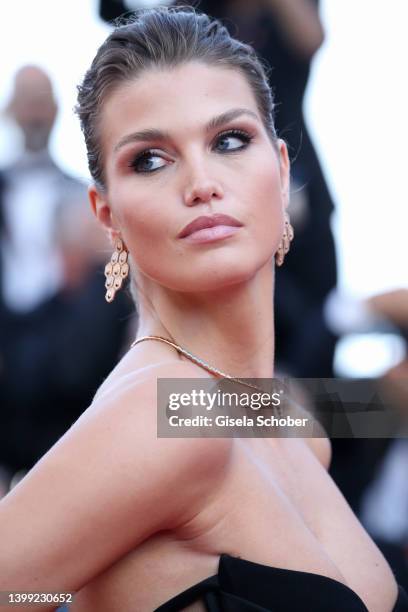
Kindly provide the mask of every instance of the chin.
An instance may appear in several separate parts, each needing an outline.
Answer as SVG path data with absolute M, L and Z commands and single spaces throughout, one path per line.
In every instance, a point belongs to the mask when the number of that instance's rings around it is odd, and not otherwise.
M 258 272 L 270 270 L 271 274 L 273 273 L 272 259 L 273 259 L 273 252 L 269 252 L 262 258 L 252 258 L 242 253 L 238 258 L 235 252 L 235 257 L 220 258 L 216 261 L 201 263 L 195 266 L 192 260 L 187 268 L 183 268 L 179 267 L 177 276 L 170 278 L 169 275 L 166 279 L 162 273 L 161 279 L 156 279 L 161 285 L 173 290 L 183 292 L 208 292 L 232 288 L 253 279 Z

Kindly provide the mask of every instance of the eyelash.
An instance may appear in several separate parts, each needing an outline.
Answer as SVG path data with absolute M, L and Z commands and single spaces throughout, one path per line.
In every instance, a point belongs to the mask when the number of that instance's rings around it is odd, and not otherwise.
M 228 136 L 237 136 L 244 142 L 243 146 L 234 149 L 223 151 L 224 154 L 230 154 L 245 150 L 253 139 L 253 137 L 248 132 L 238 129 L 229 129 L 217 135 L 216 140 L 217 141 Z M 137 165 L 142 159 L 147 159 L 151 156 L 159 157 L 160 155 L 155 153 L 155 149 L 148 149 L 138 154 L 132 159 L 128 165 L 140 174 L 151 174 L 160 170 L 166 166 L 162 166 L 153 170 L 143 171 L 137 170 Z

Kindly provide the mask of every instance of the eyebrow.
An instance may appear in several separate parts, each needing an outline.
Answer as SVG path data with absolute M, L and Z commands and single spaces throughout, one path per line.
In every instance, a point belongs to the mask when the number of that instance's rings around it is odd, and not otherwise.
M 149 128 L 132 133 L 121 138 L 114 148 L 115 153 L 124 146 L 134 142 L 159 141 L 170 140 L 171 136 L 168 132 L 152 128 Z M 248 115 L 260 121 L 258 115 L 249 109 L 241 108 L 235 108 L 237 109 L 232 109 L 212 118 L 204 127 L 206 133 L 210 132 L 224 124 L 228 123 L 242 115 Z

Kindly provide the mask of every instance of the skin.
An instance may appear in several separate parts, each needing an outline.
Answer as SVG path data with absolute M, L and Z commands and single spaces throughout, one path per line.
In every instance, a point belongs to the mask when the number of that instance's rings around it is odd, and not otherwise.
M 371 296 L 371 297 L 366 300 L 368 307 L 372 309 L 376 314 L 389 320 L 393 323 L 404 328 L 408 326 L 408 288 L 401 288 Z
M 289 165 L 286 147 L 282 140 L 275 146 L 271 141 L 261 120 L 252 91 L 244 77 L 236 71 L 211 67 L 198 63 L 189 63 L 170 70 L 149 72 L 116 90 L 104 104 L 101 125 L 110 127 L 102 130 L 101 137 L 107 184 L 106 193 L 90 188 L 90 199 L 95 213 L 113 239 L 120 235 L 129 249 L 141 297 L 140 311 L 141 321 L 138 335 L 155 334 L 171 337 L 223 371 L 240 376 L 268 377 L 273 374 L 274 341 L 272 300 L 274 279 L 273 258 L 282 236 L 285 208 L 288 202 Z M 233 237 L 207 245 L 193 245 L 176 238 L 181 229 L 198 216 L 222 212 L 234 216 L 244 225 Z M 217 136 L 231 127 L 246 131 L 254 137 L 247 148 L 230 153 L 221 152 Z M 118 143 L 130 133 L 153 127 L 170 131 L 171 138 L 163 142 L 130 143 L 115 151 Z M 162 166 L 155 174 L 137 174 L 129 165 L 135 154 L 153 146 L 159 156 L 152 159 L 154 167 Z M 235 108 L 247 109 L 256 116 L 244 115 L 205 134 L 204 127 L 210 119 Z M 221 145 L 225 148 L 238 149 L 244 143 L 234 135 Z M 176 78 L 178 84 L 176 92 L 173 85 Z

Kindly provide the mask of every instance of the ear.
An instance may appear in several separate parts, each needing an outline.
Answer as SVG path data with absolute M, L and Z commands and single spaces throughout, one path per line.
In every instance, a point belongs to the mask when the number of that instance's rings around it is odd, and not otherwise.
M 118 228 L 115 222 L 113 214 L 107 198 L 107 194 L 99 190 L 95 185 L 88 186 L 88 195 L 92 211 L 105 230 L 108 238 L 112 245 L 120 233 Z
M 281 180 L 281 188 L 284 207 L 286 210 L 289 203 L 290 181 L 290 164 L 288 152 L 286 143 L 282 139 L 278 139 L 277 143 L 279 151 L 280 172 Z

